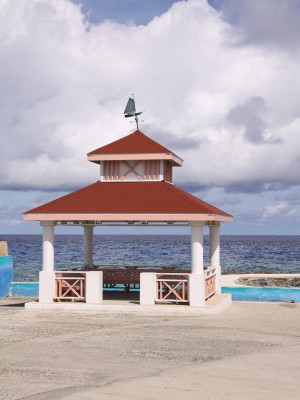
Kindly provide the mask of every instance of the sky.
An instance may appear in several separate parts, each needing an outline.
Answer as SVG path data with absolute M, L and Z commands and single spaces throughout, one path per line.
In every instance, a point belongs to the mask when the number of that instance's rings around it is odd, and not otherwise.
M 138 110 L 143 112 L 140 130 L 184 158 L 184 166 L 174 170 L 174 183 L 198 197 L 234 215 L 234 223 L 222 225 L 222 234 L 275 234 L 300 235 L 300 0 L 275 1 L 271 0 L 190 0 L 184 1 L 156 0 L 0 0 L 0 234 L 41 233 L 39 223 L 22 221 L 22 212 L 99 180 L 99 167 L 86 161 L 87 152 L 134 132 L 134 126 L 122 114 L 129 96 L 134 93 Z M 61 229 L 58 233 L 82 233 L 74 228 Z M 157 233 L 153 227 L 151 231 L 145 229 L 141 232 Z M 131 230 L 123 229 L 123 233 L 138 233 Z M 182 229 L 171 233 L 188 233 Z M 113 229 L 106 228 L 108 233 L 115 233 Z

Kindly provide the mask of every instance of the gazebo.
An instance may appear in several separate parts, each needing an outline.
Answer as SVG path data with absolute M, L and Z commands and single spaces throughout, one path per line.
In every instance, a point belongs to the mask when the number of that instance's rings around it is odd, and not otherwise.
M 103 305 L 103 285 L 110 286 L 119 283 L 140 285 L 140 306 L 168 303 L 184 304 L 204 309 L 209 299 L 221 294 L 220 242 L 219 233 L 221 222 L 232 222 L 233 216 L 205 202 L 174 185 L 172 181 L 173 167 L 181 167 L 184 161 L 170 150 L 143 134 L 140 130 L 136 131 L 118 140 L 90 152 L 87 156 L 88 161 L 100 165 L 100 180 L 90 185 L 28 211 L 23 214 L 26 221 L 39 221 L 43 229 L 43 266 L 39 276 L 39 299 L 38 306 L 61 305 L 71 301 L 73 306 L 92 305 Z M 141 226 L 191 226 L 191 270 L 153 270 L 128 268 L 114 271 L 93 266 L 93 231 L 95 227 L 112 226 L 110 225 Z M 67 225 L 84 227 L 84 262 L 80 271 L 55 271 L 54 254 L 54 228 Z M 203 260 L 203 229 L 209 226 L 210 248 L 210 267 L 204 268 Z M 230 304 L 230 296 L 223 295 L 226 305 Z

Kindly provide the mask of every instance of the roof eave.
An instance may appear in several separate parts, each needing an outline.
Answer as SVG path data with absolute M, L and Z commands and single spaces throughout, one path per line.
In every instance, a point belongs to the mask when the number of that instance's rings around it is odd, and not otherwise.
M 98 163 L 98 164 L 102 161 L 116 161 L 139 160 L 171 160 L 174 166 L 183 166 L 183 160 L 174 153 L 142 153 L 108 154 L 93 154 L 89 153 L 87 156 L 87 160 L 91 162 Z
M 75 214 L 45 213 L 24 213 L 23 219 L 27 221 L 114 221 L 118 222 L 123 221 L 156 221 L 154 222 L 165 221 L 192 222 L 197 221 L 203 222 L 206 221 L 233 222 L 233 217 L 229 215 L 207 214 L 143 214 L 135 214 L 131 213 L 121 214 L 97 214 L 89 213 Z

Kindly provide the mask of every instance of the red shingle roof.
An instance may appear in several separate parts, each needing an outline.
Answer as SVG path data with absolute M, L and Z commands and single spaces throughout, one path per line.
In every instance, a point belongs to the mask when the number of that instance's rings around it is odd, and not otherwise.
M 87 155 L 98 154 L 127 154 L 158 153 L 172 153 L 172 151 L 166 148 L 148 137 L 138 130 L 131 134 L 109 144 L 92 151 Z
M 232 217 L 225 212 L 203 201 L 179 188 L 174 185 L 162 181 L 160 182 L 98 182 L 28 211 L 24 214 L 214 214 Z

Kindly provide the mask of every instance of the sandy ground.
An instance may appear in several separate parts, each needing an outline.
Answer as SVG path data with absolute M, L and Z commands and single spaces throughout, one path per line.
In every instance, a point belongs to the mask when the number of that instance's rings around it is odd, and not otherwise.
M 165 316 L 117 314 L 90 312 L 41 311 L 25 310 L 21 299 L 0 299 L 0 400 L 25 398 L 39 400 L 54 399 L 73 400 L 140 399 L 208 399 L 255 400 L 259 399 L 290 400 L 300 398 L 300 304 L 234 302 L 231 308 L 216 316 Z

